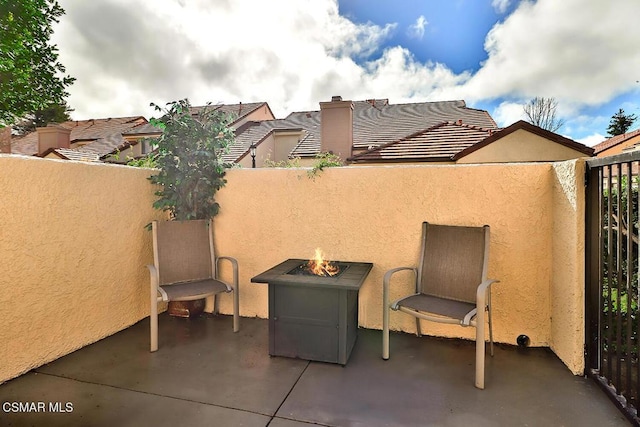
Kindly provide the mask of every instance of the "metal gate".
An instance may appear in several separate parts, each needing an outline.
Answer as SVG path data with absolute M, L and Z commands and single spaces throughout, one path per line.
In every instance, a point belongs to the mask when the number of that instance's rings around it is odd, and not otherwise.
M 586 175 L 586 308 L 586 339 L 585 358 L 586 374 L 596 381 L 634 424 L 640 426 L 639 408 L 640 368 L 638 361 L 638 290 L 640 262 L 639 253 L 638 193 L 640 164 L 640 152 L 632 152 L 619 155 L 588 160 Z

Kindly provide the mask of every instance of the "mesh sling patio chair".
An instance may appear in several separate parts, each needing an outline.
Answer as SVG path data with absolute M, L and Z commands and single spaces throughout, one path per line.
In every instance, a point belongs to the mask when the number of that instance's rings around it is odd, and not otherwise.
M 158 350 L 158 302 L 187 301 L 205 298 L 214 304 L 214 313 L 218 312 L 217 294 L 233 292 L 233 329 L 236 333 L 239 328 L 238 262 L 232 257 L 216 257 L 214 253 L 212 226 L 210 220 L 189 220 L 187 221 L 152 221 L 154 265 L 146 265 L 150 273 L 150 325 L 150 352 Z M 233 285 L 229 284 L 218 279 L 216 272 L 220 260 L 229 260 L 233 269 Z
M 396 310 L 415 316 L 417 336 L 421 336 L 420 319 L 434 322 L 456 324 L 465 327 L 471 326 L 476 327 L 476 359 L 475 386 L 484 389 L 485 335 L 485 312 L 489 327 L 490 350 L 493 357 L 493 337 L 491 317 L 491 284 L 498 281 L 487 278 L 490 232 L 489 226 L 475 227 L 436 225 L 424 222 L 422 228 L 422 243 L 419 267 L 400 267 L 387 271 L 383 280 L 383 359 L 389 359 L 389 310 Z M 389 303 L 389 288 L 392 275 L 401 270 L 412 270 L 415 275 L 415 293 Z

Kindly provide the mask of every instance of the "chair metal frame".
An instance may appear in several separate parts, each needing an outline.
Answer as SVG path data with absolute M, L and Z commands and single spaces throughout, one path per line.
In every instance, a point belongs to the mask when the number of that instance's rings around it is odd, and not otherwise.
M 475 307 L 461 318 L 451 317 L 444 315 L 425 312 L 402 306 L 402 301 L 415 295 L 420 295 L 424 292 L 422 282 L 425 257 L 429 255 L 426 251 L 429 227 L 458 227 L 431 224 L 424 222 L 422 228 L 422 246 L 419 267 L 399 267 L 387 271 L 383 279 L 383 342 L 382 359 L 389 360 L 389 318 L 390 310 L 399 311 L 414 316 L 416 321 L 416 334 L 422 337 L 420 319 L 440 323 L 457 324 L 463 327 L 476 327 L 476 355 L 475 386 L 480 389 L 484 389 L 485 377 L 485 320 L 489 326 L 490 350 L 491 356 L 493 356 L 493 337 L 491 307 L 491 285 L 500 281 L 487 278 L 489 254 L 490 228 L 487 224 L 482 227 L 484 234 L 484 249 L 482 269 L 482 273 L 477 285 Z M 415 278 L 415 294 L 401 298 L 389 303 L 391 277 L 396 273 L 405 270 L 413 271 Z M 445 296 L 437 299 L 449 299 Z

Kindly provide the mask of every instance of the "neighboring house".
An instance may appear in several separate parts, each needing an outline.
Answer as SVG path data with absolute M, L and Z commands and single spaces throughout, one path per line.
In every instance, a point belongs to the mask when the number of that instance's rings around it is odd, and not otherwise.
M 333 97 L 332 102 L 320 102 L 320 111 L 296 112 L 283 119 L 262 121 L 258 123 L 246 123 L 226 159 L 250 168 L 252 163 L 250 147 L 255 145 L 256 167 L 262 167 L 267 158 L 276 162 L 299 157 L 301 165 L 310 165 L 318 153 L 331 152 L 339 156 L 348 164 L 401 163 L 421 163 L 426 162 L 449 163 L 523 162 L 532 161 L 556 161 L 593 155 L 593 150 L 582 144 L 522 121 L 500 130 L 487 111 L 467 108 L 463 100 L 399 104 L 390 104 L 387 99 L 360 101 L 343 101 L 341 97 Z
M 232 124 L 237 139 L 223 159 L 251 168 L 253 160 L 251 147 L 254 147 L 256 167 L 263 167 L 267 159 L 277 162 L 297 158 L 302 166 L 312 165 L 319 153 L 332 152 L 349 164 L 402 163 L 476 163 L 501 162 L 555 161 L 593 155 L 593 149 L 569 139 L 522 121 L 500 130 L 487 111 L 468 108 L 463 100 L 396 104 L 390 104 L 388 99 L 374 99 L 363 101 L 345 101 L 339 95 L 328 102 L 320 102 L 320 111 L 293 112 L 283 119 L 276 119 L 266 102 L 214 105 L 210 106 L 234 117 Z M 11 145 L 12 153 L 73 160 L 122 162 L 148 154 L 153 150 L 149 139 L 161 136 L 161 131 L 150 124 L 143 116 L 75 121 L 49 125 L 22 137 L 13 137 Z M 197 114 L 203 107 L 191 107 L 191 114 Z
M 122 162 L 148 154 L 154 149 L 149 142 L 149 138 L 158 138 L 162 132 L 153 126 L 142 116 L 72 121 L 42 127 L 26 135 L 12 138 L 11 145 L 11 153 L 69 160 Z M 235 130 L 248 121 L 275 119 L 266 101 L 257 103 L 212 105 L 211 107 L 231 115 L 234 119 L 231 125 Z M 204 107 L 192 107 L 191 112 L 195 114 Z
M 582 144 L 521 120 L 503 129 L 487 129 L 459 122 L 444 122 L 407 137 L 353 156 L 350 161 L 356 163 L 393 163 L 402 162 L 477 163 L 558 161 L 593 155 L 593 149 Z
M 622 153 L 624 152 L 637 150 L 640 146 L 640 129 L 629 132 L 609 138 L 602 142 L 594 146 L 596 157 L 603 157 Z
M 410 136 L 446 122 L 456 122 L 461 120 L 467 125 L 489 130 L 497 130 L 497 125 L 486 111 L 467 108 L 464 101 L 449 101 L 395 104 L 390 104 L 388 99 L 374 99 L 363 101 L 344 101 L 338 95 L 329 102 L 320 102 L 320 111 L 295 112 L 283 119 L 251 123 L 247 123 L 248 128 L 236 137 L 236 143 L 226 160 L 238 162 L 245 167 L 251 167 L 250 147 L 253 143 L 256 147 L 256 163 L 258 167 L 262 166 L 265 160 L 281 161 L 290 158 L 299 158 L 302 165 L 310 165 L 318 153 L 331 151 L 347 162 L 359 154 Z
M 146 138 L 159 136 L 161 131 L 149 125 L 148 120 L 141 116 L 70 121 L 39 128 L 35 131 L 25 135 L 12 138 L 11 153 L 69 160 L 100 161 L 118 152 L 122 152 L 124 160 L 126 155 L 144 154 L 144 144 L 140 143 Z
M 593 148 L 521 120 L 492 134 L 481 141 L 457 153 L 451 158 L 457 163 L 536 162 L 545 161 L 561 161 L 584 157 L 591 157 L 594 153 Z

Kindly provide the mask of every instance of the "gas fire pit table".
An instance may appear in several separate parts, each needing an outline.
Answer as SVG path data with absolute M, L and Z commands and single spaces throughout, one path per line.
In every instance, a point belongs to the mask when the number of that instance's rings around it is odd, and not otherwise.
M 357 337 L 358 319 L 358 291 L 372 267 L 373 263 L 341 262 L 329 262 L 338 271 L 331 275 L 315 275 L 306 271 L 305 267 L 310 261 L 301 259 L 290 259 L 250 279 L 254 283 L 267 283 L 269 288 L 269 355 L 274 356 L 283 356 L 346 365 Z

